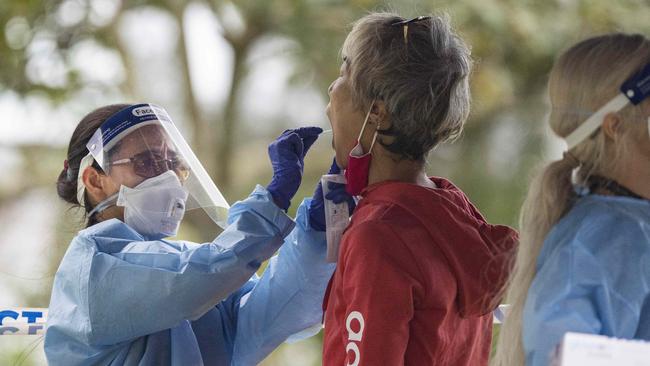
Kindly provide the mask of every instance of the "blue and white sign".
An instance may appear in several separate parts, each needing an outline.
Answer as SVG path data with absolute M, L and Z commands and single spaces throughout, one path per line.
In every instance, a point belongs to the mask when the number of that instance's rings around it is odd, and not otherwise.
M 5 335 L 43 335 L 45 332 L 48 310 L 43 308 L 0 308 L 0 336 Z

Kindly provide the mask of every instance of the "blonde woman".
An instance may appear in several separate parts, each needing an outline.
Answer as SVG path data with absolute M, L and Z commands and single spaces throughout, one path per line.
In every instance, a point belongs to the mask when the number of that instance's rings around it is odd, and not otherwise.
M 580 332 L 627 338 L 650 339 L 650 174 L 650 98 L 646 98 L 650 88 L 650 40 L 642 35 L 609 34 L 588 39 L 573 46 L 560 56 L 551 71 L 549 89 L 551 105 L 550 126 L 556 134 L 567 141 L 568 149 L 563 158 L 548 165 L 533 183 L 522 211 L 520 244 L 508 295 L 512 307 L 501 333 L 494 365 L 507 366 L 513 365 L 546 366 L 554 349 L 566 332 Z

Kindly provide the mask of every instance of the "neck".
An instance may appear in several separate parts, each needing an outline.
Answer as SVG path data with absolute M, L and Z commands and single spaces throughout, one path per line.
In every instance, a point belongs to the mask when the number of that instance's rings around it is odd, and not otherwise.
M 98 211 L 94 213 L 97 221 L 100 222 L 115 218 L 119 219 L 124 222 L 124 208 L 116 205 L 117 197 L 117 193 L 105 198 L 96 204 L 94 199 L 91 199 L 91 203 L 94 204 L 94 209 L 88 214 L 92 216 L 94 211 Z
M 650 179 L 650 171 L 647 166 L 647 158 L 641 154 L 637 153 L 632 155 L 631 157 L 625 157 L 617 164 L 615 168 L 606 173 L 604 172 L 600 174 L 604 177 L 614 181 L 628 190 L 644 199 L 650 199 L 650 187 L 647 183 Z
M 628 174 L 621 174 L 617 177 L 613 177 L 613 180 L 624 187 L 642 198 L 646 199 L 650 199 L 650 186 L 646 183 L 650 178 L 649 176 L 644 179 L 639 179 L 635 172 L 631 172 Z
M 124 211 L 123 207 L 116 206 L 112 206 L 99 213 L 96 214 L 98 222 L 100 222 L 116 218 L 122 221 L 124 221 Z
M 394 155 L 382 149 L 375 146 L 376 151 L 373 155 L 369 173 L 369 185 L 385 181 L 396 181 L 414 184 L 430 188 L 435 188 L 435 185 L 428 177 L 425 170 L 425 165 L 423 161 L 401 160 L 397 159 Z

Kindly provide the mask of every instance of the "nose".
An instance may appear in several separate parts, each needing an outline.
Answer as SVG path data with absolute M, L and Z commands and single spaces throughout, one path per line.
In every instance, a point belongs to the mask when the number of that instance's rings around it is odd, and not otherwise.
M 164 160 L 155 160 L 152 162 L 152 166 L 153 176 L 157 176 L 166 172 L 170 170 L 172 170 L 172 168 L 168 161 L 166 159 Z
M 334 84 L 336 80 L 335 80 L 329 85 L 328 90 L 328 95 L 331 95 L 331 93 L 333 89 Z
M 179 179 L 182 184 L 184 184 L 188 179 L 190 174 L 189 170 L 184 170 L 176 169 L 175 172 Z
M 190 175 L 190 169 L 188 165 L 181 161 L 180 163 L 176 163 L 172 168 L 173 168 L 181 183 L 185 183 L 188 179 Z

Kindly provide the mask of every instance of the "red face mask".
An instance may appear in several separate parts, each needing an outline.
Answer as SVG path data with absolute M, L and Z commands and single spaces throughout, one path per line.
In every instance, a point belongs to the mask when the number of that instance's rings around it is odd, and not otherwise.
M 368 184 L 369 169 L 372 158 L 371 152 L 377 138 L 377 131 L 375 131 L 368 153 L 364 153 L 360 141 L 366 126 L 374 101 L 374 99 L 366 116 L 356 144 L 349 154 L 347 167 L 344 173 L 347 182 L 346 185 L 346 192 L 353 196 L 358 196 Z

